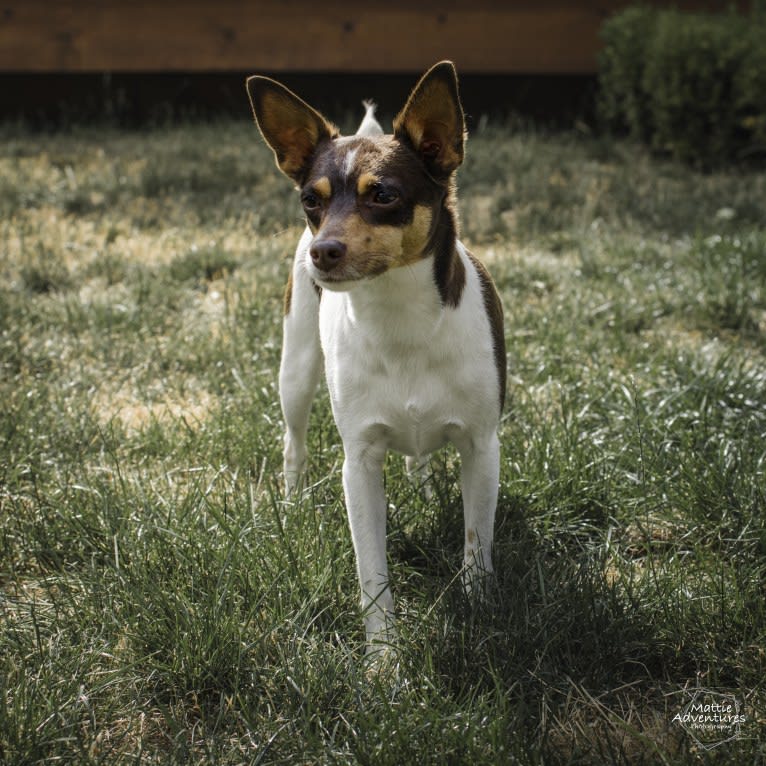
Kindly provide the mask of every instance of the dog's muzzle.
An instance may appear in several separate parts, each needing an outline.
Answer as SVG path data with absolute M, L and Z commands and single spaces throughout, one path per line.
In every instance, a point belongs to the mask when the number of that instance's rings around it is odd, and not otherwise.
M 328 274 L 338 267 L 344 259 L 347 251 L 346 245 L 341 241 L 334 239 L 326 239 L 313 242 L 310 247 L 310 257 L 315 268 L 322 273 Z

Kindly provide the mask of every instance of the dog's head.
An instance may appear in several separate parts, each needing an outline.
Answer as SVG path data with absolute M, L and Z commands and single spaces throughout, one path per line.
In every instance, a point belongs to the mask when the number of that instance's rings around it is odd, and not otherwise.
M 291 91 L 272 79 L 256 76 L 247 79 L 247 87 L 257 124 L 275 155 L 279 168 L 297 184 L 309 227 L 314 235 L 309 252 L 309 273 L 321 286 L 345 290 L 356 282 L 414 262 L 432 253 L 442 239 L 455 237 L 455 221 L 450 209 L 454 173 L 463 160 L 465 125 L 453 63 L 443 61 L 430 69 L 421 79 L 393 123 L 393 135 L 366 129 L 353 136 L 342 137 L 335 126 Z

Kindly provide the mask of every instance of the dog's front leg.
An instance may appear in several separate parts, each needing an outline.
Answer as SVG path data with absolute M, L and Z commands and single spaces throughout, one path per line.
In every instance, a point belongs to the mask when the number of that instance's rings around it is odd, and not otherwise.
M 307 431 L 311 405 L 321 376 L 322 356 L 319 332 L 319 300 L 318 293 L 305 268 L 305 254 L 311 240 L 311 232 L 307 229 L 298 245 L 290 283 L 285 294 L 285 311 L 283 323 L 283 342 L 279 378 L 280 399 L 286 428 L 284 439 L 284 476 L 287 493 L 292 493 L 298 486 L 307 464 Z
M 496 433 L 483 438 L 466 438 L 457 444 L 461 459 L 461 486 L 464 508 L 465 535 L 464 552 L 464 585 L 468 594 L 476 591 L 478 586 L 482 586 L 484 576 L 492 573 L 492 548 L 499 481 L 499 463 L 500 455 L 499 440 Z
M 393 601 L 388 581 L 388 572 L 386 556 L 386 500 L 383 482 L 383 463 L 386 448 L 368 445 L 360 448 L 346 448 L 346 455 L 343 467 L 343 481 L 347 510 L 356 557 L 361 593 L 361 606 L 365 625 L 368 653 L 384 649 L 393 637 Z

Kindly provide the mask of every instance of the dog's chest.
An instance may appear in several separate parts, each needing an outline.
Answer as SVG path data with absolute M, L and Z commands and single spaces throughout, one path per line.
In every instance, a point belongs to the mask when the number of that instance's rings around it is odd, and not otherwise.
M 430 347 L 395 348 L 378 345 L 355 344 L 354 353 L 341 355 L 327 371 L 336 418 L 341 431 L 362 433 L 373 431 L 386 442 L 387 447 L 406 454 L 424 455 L 440 447 L 452 438 L 455 431 L 461 429 L 465 421 L 464 404 L 469 388 L 455 369 L 453 349 L 435 339 Z
M 470 294 L 460 310 L 443 310 L 437 295 L 429 296 L 427 290 L 406 297 L 406 291 L 417 274 L 411 271 L 402 284 L 385 293 L 372 296 L 369 302 L 362 300 L 350 301 L 347 294 L 323 294 L 320 323 L 327 375 L 335 419 L 343 436 L 381 442 L 388 448 L 410 455 L 424 455 L 455 439 L 492 411 L 492 370 L 491 351 L 480 305 L 472 306 Z M 381 288 L 381 279 L 375 281 L 375 289 Z

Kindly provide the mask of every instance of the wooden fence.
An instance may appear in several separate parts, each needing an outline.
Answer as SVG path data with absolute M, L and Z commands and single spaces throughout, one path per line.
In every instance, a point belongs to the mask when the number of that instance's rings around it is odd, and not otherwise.
M 627 0 L 512 0 L 396 0 L 341 2 L 337 0 L 136 0 L 5 0 L 0 7 L 0 72 L 221 72 L 230 71 L 371 72 L 390 73 L 419 71 L 441 58 L 455 59 L 462 73 L 587 74 L 596 71 L 599 26 L 607 16 L 627 4 Z M 727 7 L 728 2 L 681 2 L 673 4 L 682 7 Z

